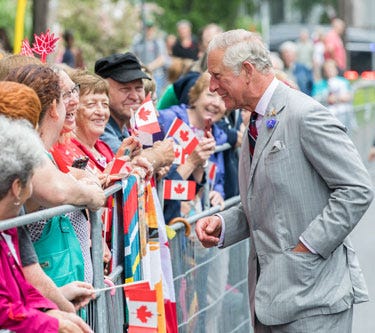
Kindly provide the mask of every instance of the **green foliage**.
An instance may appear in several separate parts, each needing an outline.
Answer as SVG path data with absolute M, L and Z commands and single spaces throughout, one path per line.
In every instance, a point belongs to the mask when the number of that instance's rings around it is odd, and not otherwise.
M 159 6 L 164 9 L 163 15 L 158 17 L 158 21 L 162 29 L 169 33 L 176 33 L 176 22 L 182 19 L 186 19 L 192 22 L 193 28 L 193 32 L 197 34 L 207 23 L 217 23 L 225 29 L 230 29 L 237 28 L 239 7 L 244 2 L 240 0 L 231 0 L 233 1 L 221 0 L 210 1 L 192 0 L 188 1 L 182 0 L 156 0 L 155 3 Z M 247 1 L 250 3 L 244 6 L 247 12 L 252 15 L 254 8 L 251 1 Z
M 90 70 L 93 70 L 94 64 L 98 58 L 114 53 L 123 52 L 128 49 L 133 37 L 137 32 L 136 28 L 139 17 L 137 9 L 127 2 L 119 1 L 88 0 L 75 2 L 74 6 L 70 1 L 64 1 L 60 0 L 60 5 L 57 18 L 62 31 L 69 30 L 73 32 L 75 41 L 75 46 L 81 48 L 86 67 Z
M 15 22 L 17 6 L 17 1 L 0 0 L 0 26 L 5 28 L 11 44 L 13 47 L 14 39 Z M 24 35 L 30 39 L 32 35 L 31 31 L 32 27 L 32 18 L 31 9 L 32 1 L 27 1 L 27 7 L 25 17 L 25 30 Z
M 257 22 L 254 22 L 253 18 L 247 15 L 241 15 L 243 16 L 239 16 L 236 20 L 235 26 L 236 28 L 240 28 L 252 31 L 256 31 L 261 32 L 261 29 L 260 24 L 255 23 Z
M 338 0 L 294 0 L 293 3 L 294 8 L 295 8 L 301 12 L 302 19 L 300 21 L 305 22 L 310 13 L 314 6 L 319 5 L 319 4 L 327 8 L 329 6 L 335 8 L 337 8 L 338 4 Z M 327 15 L 327 12 L 324 12 L 323 16 L 319 19 L 321 24 L 325 24 L 329 23 L 330 19 Z

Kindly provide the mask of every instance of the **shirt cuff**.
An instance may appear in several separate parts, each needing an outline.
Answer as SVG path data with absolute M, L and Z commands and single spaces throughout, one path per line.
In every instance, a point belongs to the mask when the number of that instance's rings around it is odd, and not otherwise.
M 219 214 L 215 214 L 215 216 L 218 216 L 221 220 L 222 224 L 222 228 L 221 233 L 219 239 L 218 248 L 222 248 L 224 244 L 225 225 L 225 223 L 223 217 Z
M 316 254 L 317 254 L 317 251 L 310 246 L 305 239 L 301 236 L 300 235 L 299 239 L 311 253 Z

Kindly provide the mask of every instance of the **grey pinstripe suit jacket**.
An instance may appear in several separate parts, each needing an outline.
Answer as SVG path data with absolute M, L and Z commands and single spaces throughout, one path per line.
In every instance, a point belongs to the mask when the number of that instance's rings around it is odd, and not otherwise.
M 258 319 L 265 325 L 284 324 L 307 316 L 340 312 L 351 307 L 353 303 L 363 302 L 368 299 L 366 285 L 348 236 L 367 209 L 373 197 L 371 180 L 353 144 L 345 132 L 345 128 L 321 105 L 305 95 L 280 83 L 273 95 L 260 128 L 253 160 L 250 166 L 248 140 L 244 138 L 241 153 L 239 171 L 240 192 L 242 204 L 222 213 L 225 223 L 224 248 L 250 236 L 249 277 L 249 290 L 250 304 L 253 320 L 255 311 Z M 292 252 L 301 235 L 318 254 Z M 271 118 L 277 119 L 274 128 L 267 128 L 266 121 Z M 257 272 L 257 258 L 261 272 Z

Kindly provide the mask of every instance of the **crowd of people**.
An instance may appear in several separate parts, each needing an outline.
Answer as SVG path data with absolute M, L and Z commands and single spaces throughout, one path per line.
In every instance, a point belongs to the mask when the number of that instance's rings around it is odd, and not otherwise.
M 249 286 L 253 323 L 258 330 L 268 326 L 281 325 L 291 332 L 298 326 L 288 326 L 291 321 L 314 328 L 316 323 L 302 322 L 301 318 L 345 312 L 345 320 L 350 321 L 352 303 L 366 298 L 350 296 L 351 284 L 347 278 L 349 272 L 344 263 L 350 244 L 345 239 L 369 203 L 371 194 L 366 173 L 345 133 L 343 124 L 351 131 L 356 125 L 350 108 L 352 97 L 349 84 L 342 75 L 346 65 L 341 38 L 344 26 L 342 20 L 334 19 L 331 32 L 320 38 L 320 57 L 304 30 L 298 43 L 287 41 L 280 46 L 280 55 L 270 54 L 257 35 L 243 30 L 224 32 L 217 24 L 209 24 L 203 30 L 199 41 L 192 33 L 192 24 L 184 19 L 177 24 L 178 36 L 168 51 L 166 42 L 155 38 L 155 22 L 147 22 L 145 39 L 135 41 L 130 52 L 107 55 L 97 60 L 93 71 L 75 66 L 72 52 L 65 55 L 66 64 L 45 64 L 35 57 L 6 54 L 0 60 L 0 127 L 1 137 L 0 208 L 1 220 L 59 205 L 70 204 L 97 210 L 110 207 L 111 199 L 105 197 L 104 190 L 115 181 L 134 173 L 154 185 L 165 180 L 188 180 L 196 183 L 194 199 L 188 200 L 162 200 L 166 224 L 178 217 L 190 217 L 208 207 L 224 207 L 224 201 L 241 193 L 242 207 L 199 221 L 196 231 L 204 246 L 227 246 L 250 235 L 253 239 L 252 253 L 257 254 L 250 262 L 251 282 Z M 0 272 L 1 306 L 0 327 L 19 332 L 34 331 L 53 332 L 90 332 L 83 309 L 94 297 L 89 214 L 85 208 L 74 212 L 2 232 L 0 236 L 1 255 L 4 263 Z M 316 267 L 323 272 L 335 267 L 338 278 L 345 282 L 345 293 L 324 279 L 308 280 L 311 289 L 318 282 L 327 293 L 302 304 L 303 309 L 289 300 L 295 296 L 288 292 L 288 282 L 272 282 L 272 270 L 285 264 L 284 273 L 302 255 L 291 252 L 309 253 L 313 256 L 331 259 L 326 269 L 320 259 Z M 148 95 L 156 107 L 160 132 L 152 134 L 152 144 L 143 144 L 133 122 L 135 113 Z M 175 141 L 167 136 L 176 118 L 189 126 L 198 141 L 192 152 L 186 154 L 183 162 L 175 160 Z M 72 248 L 66 253 L 62 238 L 55 242 L 53 251 L 45 248 L 52 241 L 48 236 L 56 228 L 64 228 Z M 256 124 L 263 147 L 249 148 L 248 125 Z M 117 158 L 126 162 L 128 172 L 114 178 L 108 170 Z M 103 239 L 103 264 L 111 262 L 111 233 L 107 232 Z M 267 301 L 278 298 L 291 306 L 277 309 Z M 67 50 L 72 49 L 72 35 L 66 33 Z M 321 303 L 331 294 L 335 303 L 331 306 Z M 229 143 L 229 150 L 216 152 L 214 148 Z M 301 183 L 289 181 L 285 172 L 293 179 L 298 172 Z M 279 121 L 276 139 L 267 144 Z M 276 253 L 291 250 L 280 262 Z M 318 155 L 314 154 L 315 140 L 320 140 Z M 336 157 L 337 168 L 331 166 L 332 156 Z M 311 293 L 298 284 L 299 292 Z M 282 221 L 279 232 L 272 230 Z M 250 116 L 259 113 L 259 117 L 252 121 Z M 347 221 L 342 226 L 338 215 Z M 248 184 L 253 196 L 248 195 Z M 359 176 L 354 180 L 349 174 Z

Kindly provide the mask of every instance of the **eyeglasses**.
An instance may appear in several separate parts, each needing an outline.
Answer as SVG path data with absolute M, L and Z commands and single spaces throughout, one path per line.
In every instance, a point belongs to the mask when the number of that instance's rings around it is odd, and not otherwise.
M 76 83 L 72 89 L 67 91 L 63 93 L 62 94 L 63 101 L 66 103 L 67 102 L 69 102 L 72 97 L 72 96 L 76 96 L 76 98 L 79 94 L 80 89 L 80 85 Z

